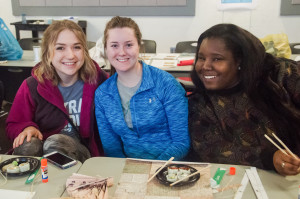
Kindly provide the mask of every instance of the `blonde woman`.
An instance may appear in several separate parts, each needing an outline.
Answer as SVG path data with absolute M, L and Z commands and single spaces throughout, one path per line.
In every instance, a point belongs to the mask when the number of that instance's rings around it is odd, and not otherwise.
M 94 92 L 99 85 L 108 78 L 107 76 L 89 56 L 86 41 L 85 35 L 80 27 L 74 22 L 67 20 L 57 21 L 50 25 L 44 33 L 41 47 L 42 53 L 41 62 L 36 65 L 32 71 L 32 76 L 24 81 L 18 91 L 15 98 L 6 123 L 7 136 L 15 141 L 13 141 L 14 154 L 23 155 L 31 155 L 38 156 L 55 150 L 60 151 L 78 160 L 83 161 L 91 156 L 97 156 L 101 154 L 101 146 L 98 133 L 95 133 L 94 122 Z

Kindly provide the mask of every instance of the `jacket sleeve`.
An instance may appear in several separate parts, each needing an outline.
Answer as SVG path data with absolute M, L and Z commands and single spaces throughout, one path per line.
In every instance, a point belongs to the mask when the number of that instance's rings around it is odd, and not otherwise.
M 165 95 L 163 103 L 168 121 L 170 134 L 172 139 L 172 143 L 168 147 L 157 159 L 163 159 L 165 160 L 171 157 L 175 157 L 175 160 L 180 160 L 184 158 L 187 154 L 189 150 L 190 146 L 190 139 L 188 129 L 188 102 L 185 91 L 179 83 L 173 78 L 170 79 L 173 80 L 168 82 L 163 85 L 170 85 L 164 88 Z
M 38 125 L 33 121 L 34 117 L 35 110 L 35 106 L 30 94 L 30 93 L 26 80 L 24 80 L 17 92 L 11 108 L 7 119 L 6 122 L 6 133 L 9 138 L 13 140 L 14 139 L 27 127 L 29 126 L 33 126 L 38 129 L 39 129 Z
M 105 113 L 104 107 L 101 103 L 102 95 L 101 97 L 101 92 L 98 88 L 95 93 L 95 112 L 98 129 L 102 144 L 105 156 L 114 157 L 126 157 L 124 154 L 122 141 L 119 135 L 116 134 L 112 129 L 109 123 L 106 118 Z

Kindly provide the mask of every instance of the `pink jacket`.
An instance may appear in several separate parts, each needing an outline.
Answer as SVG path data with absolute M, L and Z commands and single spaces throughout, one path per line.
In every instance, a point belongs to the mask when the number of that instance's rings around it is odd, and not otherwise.
M 34 126 L 42 132 L 44 140 L 51 135 L 59 133 L 68 122 L 64 114 L 69 115 L 64 105 L 63 98 L 57 86 L 53 86 L 51 81 L 45 79 L 43 83 L 37 82 L 37 88 L 29 88 L 30 78 L 34 78 L 37 81 L 33 73 L 34 69 L 39 66 L 37 64 L 32 71 L 32 76 L 23 81 L 16 95 L 8 117 L 6 121 L 6 133 L 9 138 L 13 140 L 28 126 Z M 98 69 L 98 84 L 94 84 L 84 83 L 82 99 L 82 104 L 80 120 L 80 133 L 81 139 L 86 146 L 88 146 L 92 156 L 96 156 L 103 155 L 103 151 L 100 139 L 97 130 L 94 113 L 94 94 L 97 87 L 108 78 L 107 74 L 101 70 L 97 64 L 95 64 Z M 36 96 L 32 96 L 32 93 L 36 93 Z M 31 87 L 34 85 L 30 83 Z

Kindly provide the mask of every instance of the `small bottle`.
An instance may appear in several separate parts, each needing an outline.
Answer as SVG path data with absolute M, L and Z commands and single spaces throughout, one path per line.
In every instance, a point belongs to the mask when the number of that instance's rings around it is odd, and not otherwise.
M 21 17 L 22 15 L 22 24 L 27 24 L 26 18 L 26 14 L 22 14 Z
M 47 183 L 48 181 L 48 170 L 47 163 L 47 159 L 42 159 L 41 162 L 41 166 L 42 180 L 43 183 Z
M 177 48 L 173 47 L 170 47 L 170 53 L 175 53 L 175 49 Z

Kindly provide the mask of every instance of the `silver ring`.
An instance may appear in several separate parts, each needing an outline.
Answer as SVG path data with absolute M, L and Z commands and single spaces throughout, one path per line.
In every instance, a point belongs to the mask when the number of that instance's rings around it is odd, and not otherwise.
M 285 166 L 285 162 L 281 162 L 283 163 L 281 165 L 283 169 Z

